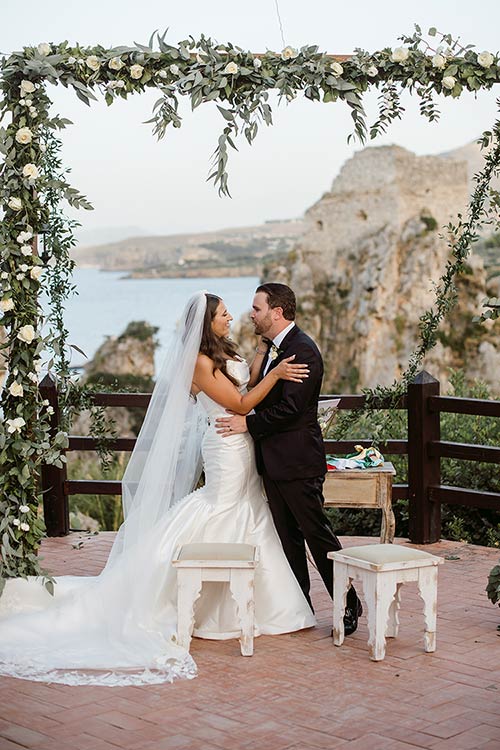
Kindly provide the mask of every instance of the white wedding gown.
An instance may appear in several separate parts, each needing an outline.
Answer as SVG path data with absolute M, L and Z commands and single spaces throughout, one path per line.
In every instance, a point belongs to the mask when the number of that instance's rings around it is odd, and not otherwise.
M 313 626 L 315 619 L 286 559 L 269 510 L 255 465 L 253 440 L 248 433 L 222 438 L 215 430 L 215 417 L 225 414 L 225 409 L 201 392 L 197 397 L 207 413 L 209 422 L 202 445 L 206 484 L 174 505 L 146 539 L 141 540 L 140 556 L 133 554 L 133 568 L 125 561 L 109 566 L 97 577 L 62 576 L 56 579 L 55 595 L 50 597 L 39 579 L 9 579 L 0 600 L 0 674 L 66 684 L 125 685 L 165 682 L 178 677 L 195 677 L 197 667 L 188 653 L 176 645 L 176 572 L 171 562 L 178 545 L 194 542 L 239 542 L 260 546 L 260 558 L 255 577 L 255 634 L 279 634 Z M 195 636 L 213 639 L 235 638 L 239 632 L 236 607 L 226 583 L 205 583 L 195 609 Z M 230 360 L 227 368 L 245 390 L 249 378 L 247 362 Z M 141 612 L 140 618 L 130 612 Z

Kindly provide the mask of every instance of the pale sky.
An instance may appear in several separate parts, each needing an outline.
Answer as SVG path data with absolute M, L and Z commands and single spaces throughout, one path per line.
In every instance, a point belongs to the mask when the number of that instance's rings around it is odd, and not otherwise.
M 158 94 L 153 91 L 107 106 L 101 101 L 88 108 L 64 88 L 49 87 L 56 111 L 76 123 L 63 133 L 65 163 L 72 168 L 71 180 L 95 205 L 95 212 L 77 212 L 86 230 L 132 226 L 152 234 L 201 231 L 301 216 L 330 186 L 339 168 L 361 145 L 346 145 L 352 122 L 346 105 L 315 103 L 302 99 L 274 108 L 274 127 L 261 129 L 252 148 L 242 142 L 240 153 L 231 153 L 230 180 L 233 199 L 219 198 L 212 184 L 205 181 L 221 127 L 221 117 L 211 103 L 191 113 L 187 102 L 182 104 L 183 127 L 169 130 L 164 140 L 157 143 L 145 121 Z M 0 0 L 0 52 L 7 53 L 30 43 L 63 41 L 112 46 L 137 42 L 146 43 L 153 30 L 170 28 L 166 39 L 172 43 L 203 33 L 221 42 L 229 41 L 256 52 L 282 49 L 282 45 L 274 0 L 255 0 L 245 3 L 226 0 L 194 0 L 184 3 L 155 0 L 63 0 Z M 468 0 L 421 0 L 417 2 L 359 0 L 349 3 L 326 0 L 278 0 L 287 44 L 297 47 L 312 43 L 329 53 L 351 53 L 356 46 L 372 52 L 385 46 L 398 46 L 397 37 L 413 31 L 413 24 L 418 22 L 425 31 L 430 25 L 476 45 L 477 51 L 498 51 L 499 0 L 483 0 L 475 5 Z M 395 143 L 420 154 L 443 152 L 471 142 L 494 122 L 499 86 L 490 91 L 453 100 L 440 98 L 442 118 L 439 124 L 428 124 L 418 113 L 418 100 L 407 99 L 408 110 L 401 123 L 394 124 L 387 135 L 368 145 Z M 366 98 L 367 110 L 374 115 L 374 94 Z

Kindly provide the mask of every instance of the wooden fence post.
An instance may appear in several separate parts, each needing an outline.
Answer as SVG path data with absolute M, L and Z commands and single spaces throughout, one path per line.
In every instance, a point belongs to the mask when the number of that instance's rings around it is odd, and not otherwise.
M 440 383 L 426 371 L 422 371 L 409 386 L 407 402 L 408 412 L 408 464 L 409 532 L 410 541 L 419 544 L 426 544 L 439 541 L 441 533 L 441 507 L 439 502 L 433 502 L 430 498 L 429 486 L 440 484 L 440 458 L 429 456 L 428 445 L 431 440 L 440 440 L 440 413 L 429 411 L 428 396 L 439 396 Z
M 69 517 L 69 507 L 68 498 L 64 490 L 64 483 L 67 477 L 66 465 L 64 462 L 61 469 L 53 465 L 42 464 L 41 471 L 41 488 L 43 495 L 44 518 L 47 532 L 49 537 L 68 535 L 70 530 Z M 42 398 L 47 399 L 54 410 L 51 420 L 51 433 L 54 437 L 59 428 L 60 420 L 60 415 L 57 394 L 56 380 L 51 374 L 47 374 L 41 382 L 39 388 Z

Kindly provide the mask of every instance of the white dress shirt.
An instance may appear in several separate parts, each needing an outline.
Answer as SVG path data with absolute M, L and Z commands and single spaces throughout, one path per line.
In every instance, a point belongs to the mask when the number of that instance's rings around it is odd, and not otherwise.
M 273 344 L 278 348 L 286 336 L 292 329 L 296 324 L 292 321 L 288 326 L 275 336 L 273 340 Z M 265 366 L 263 372 L 263 377 L 266 375 L 272 361 L 273 361 L 269 354 L 271 350 L 270 348 L 267 358 Z

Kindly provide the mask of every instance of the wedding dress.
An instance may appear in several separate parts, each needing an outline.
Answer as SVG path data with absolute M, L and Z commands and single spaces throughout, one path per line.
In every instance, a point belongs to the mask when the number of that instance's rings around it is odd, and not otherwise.
M 51 597 L 38 578 L 8 580 L 0 600 L 0 674 L 21 678 L 74 685 L 132 685 L 167 682 L 179 677 L 196 677 L 196 666 L 190 654 L 176 644 L 176 571 L 170 563 L 179 545 L 192 542 L 227 542 L 259 545 L 261 558 L 255 574 L 255 634 L 279 634 L 313 626 L 316 621 L 284 555 L 256 470 L 252 438 L 246 433 L 223 438 L 215 430 L 215 417 L 225 414 L 224 408 L 200 392 L 196 420 L 204 426 L 202 452 L 206 484 L 176 501 L 175 493 L 187 486 L 181 479 L 184 471 L 192 486 L 197 457 L 187 446 L 195 431 L 192 420 L 185 435 L 172 434 L 170 442 L 178 444 L 170 465 L 165 442 L 163 446 L 164 467 L 155 452 L 164 438 L 160 429 L 172 432 L 172 426 L 163 417 L 153 417 L 153 432 L 148 433 L 148 414 L 138 440 L 138 455 L 145 440 L 145 461 L 137 474 L 133 465 L 124 486 L 125 518 L 104 571 L 97 577 L 64 576 L 56 578 L 55 595 Z M 195 608 L 195 636 L 214 639 L 234 638 L 239 632 L 236 606 L 225 583 L 205 583 Z M 229 360 L 226 367 L 244 391 L 250 378 L 246 361 Z M 164 473 L 171 475 L 167 503 L 156 507 L 157 497 L 162 494 L 160 479 Z M 162 408 L 169 412 L 169 398 L 180 398 L 170 383 Z M 179 338 L 185 352 L 186 333 Z M 185 382 L 186 375 L 175 375 L 180 381 Z M 144 471 L 149 460 L 154 464 Z

